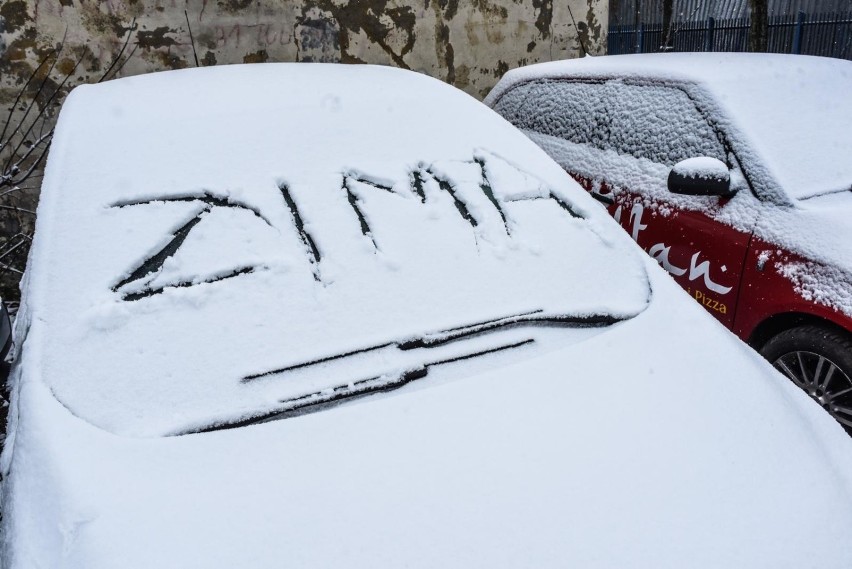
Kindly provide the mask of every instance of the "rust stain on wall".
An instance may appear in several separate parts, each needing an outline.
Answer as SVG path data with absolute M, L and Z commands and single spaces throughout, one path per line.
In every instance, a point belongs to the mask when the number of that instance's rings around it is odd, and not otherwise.
M 269 59 L 268 53 L 264 50 L 258 50 L 257 52 L 246 54 L 243 58 L 243 63 L 260 63 L 267 62 Z

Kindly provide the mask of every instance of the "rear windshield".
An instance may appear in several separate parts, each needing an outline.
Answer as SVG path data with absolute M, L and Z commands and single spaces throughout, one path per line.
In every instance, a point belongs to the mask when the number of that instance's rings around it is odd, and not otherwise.
M 437 368 L 523 347 L 533 338 L 503 333 L 521 326 L 605 326 L 634 316 L 646 306 L 649 292 L 642 261 L 606 216 L 559 168 L 521 134 L 481 104 L 433 80 L 392 70 L 339 68 L 262 66 L 203 73 L 160 74 L 101 86 L 73 95 L 63 113 L 39 213 L 44 226 L 34 247 L 32 287 L 43 302 L 32 306 L 53 324 L 33 334 L 47 346 L 44 373 L 56 396 L 79 417 L 115 433 L 137 436 L 178 434 L 239 425 L 426 378 Z M 182 93 L 167 109 L 153 108 L 154 94 Z M 232 100 L 251 95 L 252 108 L 235 110 Z M 136 135 L 120 146 L 108 144 L 130 130 Z M 375 82 L 383 83 L 388 98 L 376 101 Z M 44 273 L 68 274 L 60 287 Z M 126 101 L 129 86 L 137 98 Z

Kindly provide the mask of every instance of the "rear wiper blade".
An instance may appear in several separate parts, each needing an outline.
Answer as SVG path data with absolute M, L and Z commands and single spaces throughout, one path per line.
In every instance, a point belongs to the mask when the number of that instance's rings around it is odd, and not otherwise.
M 500 330 L 511 327 L 531 324 L 592 325 L 609 325 L 621 320 L 610 315 L 598 315 L 585 317 L 573 316 L 545 315 L 541 309 L 533 312 L 500 318 L 490 321 L 451 329 L 435 333 L 427 334 L 414 339 L 400 342 L 396 344 L 400 350 L 409 350 L 419 348 L 429 348 L 443 345 L 450 342 L 493 331 Z
M 422 348 L 431 348 L 441 346 L 451 342 L 511 327 L 533 324 L 544 325 L 559 325 L 597 326 L 614 324 L 625 319 L 606 314 L 594 314 L 586 316 L 558 315 L 548 315 L 539 309 L 529 312 L 506 316 L 447 329 L 442 331 L 425 334 L 411 338 L 393 341 L 294 364 L 243 377 L 240 383 L 248 383 L 263 378 L 334 361 L 391 347 L 404 351 Z
M 354 399 L 381 392 L 396 390 L 413 381 L 426 377 L 431 367 L 449 364 L 523 346 L 534 342 L 532 338 L 441 360 L 432 361 L 417 367 L 394 374 L 368 378 L 288 399 L 282 400 L 281 405 L 270 411 L 251 417 L 234 421 L 228 421 L 174 433 L 175 436 L 231 429 L 283 419 L 323 410 Z

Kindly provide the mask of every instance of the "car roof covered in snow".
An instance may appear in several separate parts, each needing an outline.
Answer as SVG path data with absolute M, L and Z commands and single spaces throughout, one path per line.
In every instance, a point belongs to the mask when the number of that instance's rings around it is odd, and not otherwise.
M 484 101 L 491 106 L 513 86 L 526 81 L 547 78 L 626 78 L 694 83 L 709 97 L 699 103 L 712 112 L 719 107 L 716 118 L 740 154 L 753 159 L 751 174 L 760 185 L 775 187 L 793 199 L 804 199 L 822 194 L 852 189 L 852 162 L 848 158 L 852 151 L 852 62 L 820 57 L 768 54 L 728 53 L 674 53 L 592 57 L 538 64 L 509 71 Z
M 392 387 L 425 375 L 431 367 L 525 344 L 483 333 L 527 323 L 605 325 L 635 316 L 647 306 L 650 292 L 643 262 L 628 240 L 609 230 L 610 219 L 562 170 L 524 136 L 470 96 L 427 76 L 381 67 L 271 64 L 187 70 L 134 77 L 75 89 L 61 111 L 42 191 L 22 313 L 29 324 L 27 373 L 38 373 L 63 405 L 88 422 L 120 435 L 156 436 L 229 426 L 349 395 Z

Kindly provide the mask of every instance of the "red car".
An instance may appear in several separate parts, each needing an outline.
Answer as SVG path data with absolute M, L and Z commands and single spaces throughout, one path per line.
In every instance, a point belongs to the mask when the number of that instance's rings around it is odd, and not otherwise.
M 585 58 L 530 66 L 509 72 L 489 95 L 485 102 L 539 144 L 606 207 L 623 228 L 720 322 L 762 354 L 852 432 L 852 106 L 852 62 L 815 57 L 757 54 L 661 54 Z

